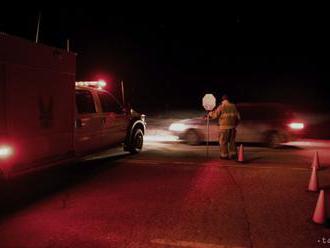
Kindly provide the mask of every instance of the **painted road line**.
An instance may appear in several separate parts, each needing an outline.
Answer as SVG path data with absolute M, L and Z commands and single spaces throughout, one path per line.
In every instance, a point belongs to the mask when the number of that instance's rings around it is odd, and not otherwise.
M 278 169 L 293 170 L 304 171 L 308 171 L 311 169 L 308 167 L 294 167 L 274 166 L 269 166 L 246 164 L 215 164 L 218 163 L 222 163 L 219 161 L 210 161 L 206 163 L 214 163 L 214 166 L 221 168 L 222 167 L 226 167 L 250 169 Z M 151 160 L 140 160 L 142 159 L 137 160 L 133 159 L 135 160 L 126 160 L 125 162 L 136 164 L 155 165 L 165 165 L 167 166 L 172 164 L 173 165 L 191 165 L 198 166 L 198 165 L 202 166 L 205 162 L 199 161 L 201 162 L 194 162 L 186 161 L 188 162 L 182 161 L 171 161 Z
M 201 162 L 197 163 L 199 162 L 191 162 L 179 161 L 175 162 L 177 161 L 173 161 L 170 163 L 179 164 L 191 164 L 192 165 L 201 164 Z
M 221 245 L 205 243 L 197 242 L 185 241 L 181 241 L 162 239 L 154 239 L 150 241 L 152 242 L 150 243 L 155 244 L 166 246 L 184 247 L 191 248 L 245 248 L 241 246 L 235 246 Z
M 135 160 L 131 159 L 133 160 L 127 160 L 124 162 L 133 163 L 140 163 L 153 164 L 151 163 L 160 164 L 167 164 L 165 165 L 174 164 L 193 165 L 198 165 L 202 164 L 202 162 L 198 162 L 180 161 L 175 161 L 157 160 L 150 160 L 134 159 Z
M 263 169 L 280 169 L 293 170 L 306 171 L 310 171 L 310 168 L 296 167 L 292 167 L 274 166 L 260 166 L 252 165 L 246 164 L 248 165 L 220 165 L 217 167 L 224 167 L 241 168 L 246 168 Z
M 127 160 L 129 161 L 124 161 L 126 162 L 136 164 L 147 164 L 158 165 L 162 163 L 166 163 L 164 162 L 157 161 L 147 160 Z

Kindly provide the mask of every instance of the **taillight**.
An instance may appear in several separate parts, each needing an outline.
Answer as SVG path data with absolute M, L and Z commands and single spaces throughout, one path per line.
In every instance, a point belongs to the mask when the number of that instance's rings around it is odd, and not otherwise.
M 13 155 L 13 148 L 7 145 L 0 145 L 0 159 L 6 159 Z
M 304 128 L 304 123 L 297 122 L 293 122 L 287 125 L 292 129 L 297 130 L 305 129 Z

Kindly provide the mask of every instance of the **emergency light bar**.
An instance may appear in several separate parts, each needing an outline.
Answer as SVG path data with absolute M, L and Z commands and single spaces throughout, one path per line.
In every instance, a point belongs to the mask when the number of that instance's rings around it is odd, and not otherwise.
M 106 86 L 106 82 L 104 80 L 100 80 L 98 81 L 79 81 L 74 84 L 77 86 L 94 87 L 98 87 L 96 88 L 101 89 Z

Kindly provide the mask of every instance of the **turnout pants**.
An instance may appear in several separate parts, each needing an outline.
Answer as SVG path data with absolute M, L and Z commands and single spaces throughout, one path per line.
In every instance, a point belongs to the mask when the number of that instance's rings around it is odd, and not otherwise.
M 236 157 L 237 155 L 236 144 L 235 146 L 236 129 L 234 128 L 232 129 L 224 129 L 220 130 L 219 135 L 220 155 L 220 157 L 225 158 L 229 158 Z

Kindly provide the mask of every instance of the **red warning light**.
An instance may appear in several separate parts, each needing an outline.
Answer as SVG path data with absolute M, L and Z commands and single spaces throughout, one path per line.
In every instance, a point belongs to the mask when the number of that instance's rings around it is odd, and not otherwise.
M 102 88 L 106 86 L 106 84 L 105 80 L 101 79 L 99 79 L 98 82 L 98 86 Z
M 107 84 L 104 80 L 99 80 L 97 81 L 80 81 L 76 82 L 76 86 L 95 87 L 99 89 L 103 89 Z

